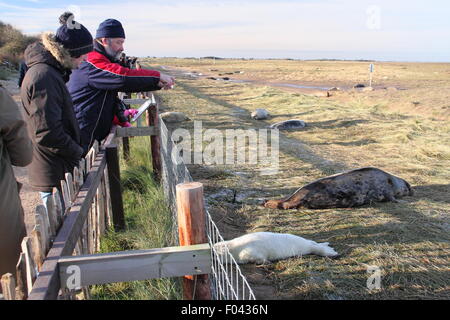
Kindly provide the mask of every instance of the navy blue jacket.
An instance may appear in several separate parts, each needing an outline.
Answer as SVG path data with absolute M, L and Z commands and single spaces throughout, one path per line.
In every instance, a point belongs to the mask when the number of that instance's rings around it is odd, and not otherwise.
M 117 106 L 117 92 L 135 92 L 159 90 L 158 84 L 160 80 L 160 73 L 156 71 L 144 69 L 137 70 L 124 67 L 117 63 L 113 62 L 106 54 L 103 47 L 96 43 L 95 50 L 89 53 L 86 61 L 82 63 L 78 69 L 73 71 L 67 85 L 73 101 L 74 109 L 81 133 L 81 144 L 86 153 L 95 140 L 101 141 L 106 138 L 110 131 Z

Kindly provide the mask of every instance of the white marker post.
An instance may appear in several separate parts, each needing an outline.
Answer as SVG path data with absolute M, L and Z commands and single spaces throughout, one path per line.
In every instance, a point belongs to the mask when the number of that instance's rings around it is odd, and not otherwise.
M 374 70 L 374 64 L 370 64 L 369 69 L 369 87 L 372 87 L 372 77 Z

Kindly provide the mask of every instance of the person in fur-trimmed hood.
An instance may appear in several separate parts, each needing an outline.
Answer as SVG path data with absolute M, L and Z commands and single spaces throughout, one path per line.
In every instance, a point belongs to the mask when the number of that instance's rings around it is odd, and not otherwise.
M 26 113 L 29 132 L 33 142 L 33 159 L 28 171 L 31 185 L 35 190 L 40 191 L 43 200 L 50 195 L 54 186 L 58 188 L 66 172 L 72 172 L 75 165 L 77 165 L 83 154 L 83 149 L 80 144 L 80 130 L 74 114 L 72 101 L 66 85 L 72 69 L 76 69 L 86 56 L 93 48 L 93 38 L 86 28 L 73 20 L 73 15 L 63 15 L 68 23 L 63 23 L 55 34 L 49 33 L 43 34 L 41 41 L 29 45 L 25 51 L 25 59 L 28 69 L 21 87 L 21 100 Z

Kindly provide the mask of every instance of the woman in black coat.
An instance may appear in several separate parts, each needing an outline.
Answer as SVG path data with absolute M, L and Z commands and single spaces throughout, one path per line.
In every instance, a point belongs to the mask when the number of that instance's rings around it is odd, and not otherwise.
M 33 160 L 29 168 L 30 185 L 36 190 L 40 191 L 45 205 L 45 197 L 50 196 L 54 187 L 60 188 L 60 181 L 63 180 L 66 172 L 71 172 L 83 155 L 83 150 L 80 144 L 80 131 L 74 114 L 72 101 L 66 85 L 72 69 L 76 68 L 85 58 L 87 53 L 91 51 L 93 39 L 88 30 L 82 26 L 76 28 L 72 24 L 62 25 L 58 30 L 57 34 L 45 33 L 42 37 L 42 41 L 29 45 L 25 52 L 25 61 L 28 67 L 21 89 L 21 99 L 26 114 L 30 135 L 33 141 Z

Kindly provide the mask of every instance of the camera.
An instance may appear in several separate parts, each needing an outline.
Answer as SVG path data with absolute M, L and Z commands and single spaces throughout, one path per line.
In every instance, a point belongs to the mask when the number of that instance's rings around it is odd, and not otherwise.
M 121 54 L 118 62 L 121 66 L 132 69 L 135 68 L 136 62 L 138 58 L 137 57 L 133 57 L 127 56 L 126 55 L 123 51 Z

